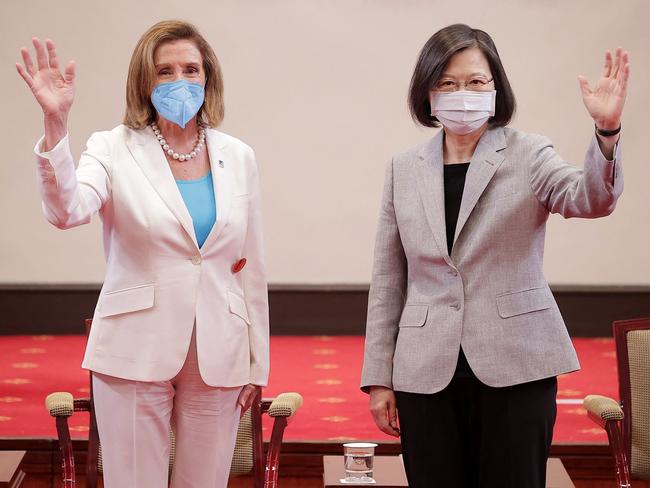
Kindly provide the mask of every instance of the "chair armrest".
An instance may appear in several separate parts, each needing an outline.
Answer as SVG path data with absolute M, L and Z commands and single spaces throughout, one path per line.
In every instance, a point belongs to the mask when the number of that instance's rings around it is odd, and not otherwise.
M 267 413 L 270 417 L 274 417 L 272 433 L 267 452 L 267 456 L 266 465 L 264 473 L 264 482 L 263 486 L 269 488 L 276 488 L 278 480 L 280 452 L 284 431 L 293 416 L 302 405 L 303 399 L 301 395 L 294 392 L 279 394 L 269 405 Z
M 590 418 L 607 432 L 608 439 L 614 459 L 616 471 L 617 486 L 624 487 L 630 487 L 630 479 L 629 466 L 625 450 L 625 446 L 621 429 L 621 424 L 624 417 L 624 413 L 622 408 L 619 403 L 612 399 L 604 396 L 596 395 L 588 395 L 583 401 L 583 406 L 587 411 Z
M 71 393 L 65 392 L 56 392 L 47 396 L 45 400 L 45 405 L 49 413 L 53 417 L 69 417 L 73 415 L 74 409 L 74 399 Z
M 303 398 L 299 393 L 291 392 L 286 393 L 282 393 L 272 400 L 271 404 L 268 410 L 268 415 L 271 417 L 292 417 L 303 404 Z
M 621 421 L 624 417 L 623 408 L 614 400 L 605 396 L 595 395 L 589 395 L 583 399 L 583 406 L 591 416 L 600 419 L 604 422 L 611 420 L 616 421 Z
M 56 392 L 47 396 L 45 400 L 45 405 L 51 416 L 55 418 L 59 445 L 62 455 L 63 471 L 62 469 L 63 482 L 62 487 L 67 488 L 75 487 L 75 478 L 74 457 L 71 439 L 68 424 L 68 418 L 72 416 L 75 410 L 75 401 L 71 393 L 65 392 Z

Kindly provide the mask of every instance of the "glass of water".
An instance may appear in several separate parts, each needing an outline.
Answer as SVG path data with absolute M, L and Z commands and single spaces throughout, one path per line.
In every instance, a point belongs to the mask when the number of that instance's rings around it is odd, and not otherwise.
M 356 442 L 343 444 L 344 450 L 345 482 L 352 483 L 374 483 L 373 474 L 373 468 L 374 450 L 377 444 L 371 443 L 366 443 Z

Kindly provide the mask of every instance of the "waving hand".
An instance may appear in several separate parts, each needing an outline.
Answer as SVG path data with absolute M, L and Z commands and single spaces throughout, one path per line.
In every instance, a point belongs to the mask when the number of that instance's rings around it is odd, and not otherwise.
M 68 63 L 62 75 L 54 44 L 51 40 L 46 40 L 45 45 L 35 36 L 32 41 L 36 54 L 36 66 L 27 48 L 22 48 L 21 53 L 24 65 L 16 62 L 16 69 L 31 90 L 36 100 L 43 110 L 45 122 L 45 151 L 50 149 L 67 133 L 67 117 L 74 99 L 75 85 L 75 65 L 73 60 Z
M 628 53 L 619 47 L 615 52 L 615 57 L 613 61 L 611 51 L 605 52 L 605 60 L 602 75 L 593 88 L 582 74 L 578 77 L 585 106 L 599 129 L 606 130 L 614 130 L 619 127 L 626 96 L 630 70 Z

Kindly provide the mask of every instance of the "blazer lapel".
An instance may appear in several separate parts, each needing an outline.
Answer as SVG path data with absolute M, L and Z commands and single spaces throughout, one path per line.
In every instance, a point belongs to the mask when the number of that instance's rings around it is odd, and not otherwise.
M 420 160 L 417 166 L 417 187 L 429 225 L 441 254 L 449 265 L 453 265 L 447 251 L 446 224 L 445 219 L 444 196 L 443 151 L 443 131 L 439 131 L 420 152 Z
M 503 128 L 499 127 L 494 129 L 489 129 L 484 133 L 479 142 L 472 158 L 467 174 L 459 213 L 455 232 L 454 245 L 460 234 L 478 200 L 504 159 L 503 153 L 498 152 L 506 147 L 505 136 Z
M 227 150 L 219 133 L 213 129 L 208 129 L 206 132 L 207 147 L 209 156 L 216 203 L 216 221 L 204 243 L 201 250 L 207 249 L 210 244 L 218 238 L 228 221 L 231 207 L 232 191 L 232 185 L 231 183 L 234 161 L 228 157 Z
M 165 156 L 157 140 L 154 136 L 151 127 L 138 131 L 130 131 L 131 136 L 126 143 L 132 155 L 155 190 L 180 223 L 183 228 L 191 238 L 194 244 L 199 249 L 195 234 L 192 219 L 183 200 Z

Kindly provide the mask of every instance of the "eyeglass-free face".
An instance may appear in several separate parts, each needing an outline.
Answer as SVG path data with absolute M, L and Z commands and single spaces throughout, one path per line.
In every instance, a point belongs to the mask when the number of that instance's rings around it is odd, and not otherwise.
M 189 82 L 205 85 L 205 72 L 203 66 L 203 59 L 200 51 L 193 41 L 184 39 L 164 43 L 159 46 L 154 55 L 154 60 L 156 72 L 154 77 L 156 85 L 160 83 L 178 81 L 176 80 L 183 79 Z
M 451 92 L 459 90 L 480 91 L 488 91 L 494 89 L 493 79 L 487 58 L 483 54 L 478 48 L 468 48 L 453 55 L 450 59 L 443 73 L 432 89 L 433 92 Z

